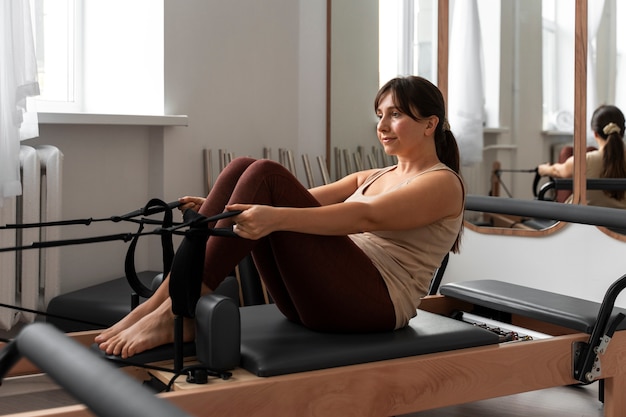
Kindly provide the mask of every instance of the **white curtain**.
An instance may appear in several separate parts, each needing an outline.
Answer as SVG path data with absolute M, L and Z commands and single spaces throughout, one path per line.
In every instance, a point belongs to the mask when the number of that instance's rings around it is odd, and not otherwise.
M 38 136 L 37 118 L 36 114 L 28 114 L 26 110 L 26 99 L 30 96 L 35 96 L 39 94 L 39 85 L 37 79 L 37 70 L 29 1 L 25 0 L 1 0 L 0 5 L 0 208 L 5 198 L 21 195 L 21 188 L 19 158 L 20 140 Z
M 483 152 L 483 126 L 485 95 L 483 85 L 483 60 L 479 14 L 477 0 L 461 0 L 454 2 L 452 12 L 449 52 L 448 116 L 451 129 L 457 139 L 459 145 L 462 165 L 469 165 L 482 162 Z
M 596 0 L 589 3 L 588 16 L 588 37 L 587 70 L 588 70 L 587 79 L 587 144 L 593 146 L 597 146 L 591 129 L 589 124 L 594 110 L 600 105 L 597 91 L 598 73 L 596 69 L 597 61 L 597 44 L 596 42 L 605 4 L 605 0 Z

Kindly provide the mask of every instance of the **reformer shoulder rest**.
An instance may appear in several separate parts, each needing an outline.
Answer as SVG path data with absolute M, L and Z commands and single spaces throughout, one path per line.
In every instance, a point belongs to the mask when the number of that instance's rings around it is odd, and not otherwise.
M 506 313 L 516 314 L 590 334 L 595 325 L 600 307 L 600 303 L 541 290 L 496 280 L 478 280 L 444 284 L 440 289 L 440 294 Z M 613 317 L 620 312 L 626 313 L 624 309 L 614 308 Z M 617 326 L 618 330 L 626 329 L 626 321 Z

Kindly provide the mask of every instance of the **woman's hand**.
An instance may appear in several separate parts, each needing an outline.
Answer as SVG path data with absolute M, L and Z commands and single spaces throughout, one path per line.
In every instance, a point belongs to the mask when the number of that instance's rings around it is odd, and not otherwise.
M 235 223 L 232 230 L 240 237 L 253 240 L 257 240 L 277 230 L 278 218 L 278 209 L 275 207 L 263 205 L 235 204 L 226 206 L 227 211 L 241 210 L 242 213 L 232 218 Z
M 190 209 L 196 212 L 198 212 L 200 208 L 206 199 L 202 197 L 185 196 L 178 199 L 180 206 L 178 207 L 181 212 L 185 212 L 186 210 Z
M 542 164 L 538 165 L 538 174 L 541 176 L 550 176 L 552 169 L 551 164 L 547 163 Z

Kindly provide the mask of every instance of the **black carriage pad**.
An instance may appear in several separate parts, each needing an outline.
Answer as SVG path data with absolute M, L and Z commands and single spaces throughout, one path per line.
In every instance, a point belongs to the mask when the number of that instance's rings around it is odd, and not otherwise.
M 600 307 L 600 303 L 595 302 L 496 280 L 477 280 L 444 284 L 440 289 L 440 293 L 448 297 L 454 298 L 499 311 L 523 316 L 568 328 L 587 333 L 591 333 L 595 324 Z M 612 315 L 616 315 L 621 312 L 626 314 L 626 309 L 615 308 Z M 626 321 L 622 321 L 617 330 L 626 329 Z
M 417 355 L 494 344 L 498 343 L 499 339 L 495 333 L 461 321 L 419 310 L 417 316 L 410 321 L 408 327 L 395 331 L 375 333 L 341 334 L 316 332 L 287 320 L 273 304 L 244 307 L 240 309 L 241 323 L 241 366 L 256 375 L 264 377 L 336 367 Z
M 130 312 L 132 303 L 132 289 L 124 276 L 116 279 L 56 296 L 49 302 L 46 313 L 52 315 L 45 320 L 64 332 L 72 332 L 105 328 L 114 324 Z M 150 286 L 159 272 L 155 271 L 143 271 L 137 274 L 144 285 Z M 75 319 L 94 323 L 90 324 L 76 321 Z

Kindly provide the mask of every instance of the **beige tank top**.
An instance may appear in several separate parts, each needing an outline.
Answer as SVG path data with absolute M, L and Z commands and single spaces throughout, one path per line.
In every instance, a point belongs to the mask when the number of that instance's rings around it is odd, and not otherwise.
M 411 318 L 415 316 L 421 298 L 427 294 L 434 271 L 439 267 L 444 257 L 451 249 L 459 232 L 463 219 L 463 209 L 456 216 L 444 218 L 432 224 L 410 230 L 392 231 L 376 231 L 353 234 L 349 237 L 367 254 L 381 274 L 385 282 L 394 306 L 397 329 L 406 326 Z M 363 194 L 364 189 L 381 176 L 396 166 L 392 166 L 381 170 L 369 177 L 346 201 L 371 201 L 385 194 L 369 196 Z M 454 172 L 443 163 L 438 163 L 427 170 L 399 184 L 389 192 L 404 186 L 419 176 L 432 171 L 445 169 Z
M 626 198 L 619 200 L 613 199 L 601 190 L 587 190 L 586 192 L 588 205 L 615 208 L 626 209 Z M 586 178 L 601 178 L 600 176 L 603 166 L 603 155 L 601 151 L 592 151 L 586 153 Z

